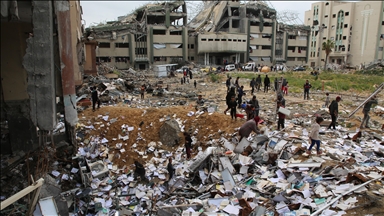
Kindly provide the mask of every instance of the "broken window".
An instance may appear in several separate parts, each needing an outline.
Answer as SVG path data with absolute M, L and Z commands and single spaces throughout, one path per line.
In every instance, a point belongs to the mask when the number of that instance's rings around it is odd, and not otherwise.
M 178 48 L 182 48 L 183 44 L 170 44 L 170 48 L 177 49 Z
M 232 39 L 228 39 L 228 41 L 232 41 Z
M 155 43 L 154 45 L 153 43 L 154 48 L 157 49 L 165 49 L 166 48 L 166 44 Z
M 262 46 L 262 50 L 270 50 L 271 48 L 271 46 Z
M 259 38 L 259 34 L 251 34 L 249 35 L 253 38 Z
M 237 42 L 237 39 L 233 39 L 233 42 Z
M 220 39 L 215 39 L 215 41 L 220 41 Z
M 96 57 L 96 62 L 101 63 L 107 62 L 111 62 L 111 57 Z
M 272 23 L 268 22 L 264 22 L 263 25 L 266 26 L 272 26 Z
M 194 49 L 194 44 L 190 44 L 190 49 Z
M 206 38 L 202 38 L 201 41 L 206 41 L 207 39 Z
M 344 28 L 348 28 L 348 24 L 344 24 Z
M 347 38 L 347 36 L 343 36 L 343 40 L 346 40 Z
M 182 31 L 172 31 L 171 30 L 170 35 L 182 35 Z
M 130 57 L 124 56 L 116 56 L 115 58 L 115 62 L 121 62 L 128 63 L 130 61 Z
M 191 61 L 194 61 L 194 56 L 192 56 L 190 57 Z
M 153 35 L 166 35 L 166 30 L 160 30 L 154 29 L 153 31 Z
M 208 39 L 208 41 L 213 41 L 213 39 Z
M 262 34 L 262 38 L 272 38 L 272 34 Z
M 333 13 L 332 18 L 336 18 L 336 14 L 334 14 Z
M 240 26 L 240 20 L 232 20 L 232 28 L 239 28 Z
M 296 40 L 296 35 L 290 35 L 289 34 L 288 39 Z
M 260 22 L 255 22 L 254 21 L 250 22 L 250 25 L 253 26 L 259 26 L 260 24 Z
M 158 16 L 148 15 L 147 18 L 147 24 L 151 25 L 152 23 L 152 25 L 163 24 L 165 23 L 165 16 Z
M 118 48 L 129 48 L 129 43 L 115 43 L 115 47 Z
M 99 48 L 110 48 L 110 43 L 104 42 L 100 42 L 98 45 Z
M 226 41 L 226 39 L 221 39 L 221 41 Z
M 162 57 L 158 56 L 155 56 L 154 59 L 154 61 L 167 61 L 167 57 L 160 56 Z

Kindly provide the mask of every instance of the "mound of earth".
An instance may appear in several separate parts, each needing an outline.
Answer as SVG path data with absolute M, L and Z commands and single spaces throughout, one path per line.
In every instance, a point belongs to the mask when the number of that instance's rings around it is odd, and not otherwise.
M 135 150 L 142 152 L 146 151 L 150 142 L 159 142 L 160 138 L 159 134 L 160 128 L 164 123 L 159 120 L 168 116 L 174 119 L 180 119 L 185 127 L 184 130 L 190 132 L 199 131 L 194 135 L 198 142 L 194 146 L 192 157 L 198 150 L 194 150 L 200 146 L 204 150 L 208 141 L 212 139 L 216 139 L 220 137 L 220 133 L 234 134 L 236 132 L 234 129 L 239 127 L 246 121 L 242 119 L 231 120 L 230 116 L 219 113 L 205 113 L 199 116 L 194 115 L 190 116 L 186 115 L 191 111 L 196 111 L 190 107 L 149 108 L 145 109 L 133 108 L 118 106 L 107 106 L 93 112 L 89 109 L 85 110 L 80 117 L 80 124 L 89 126 L 93 125 L 95 129 L 87 131 L 85 139 L 91 140 L 98 136 L 108 139 L 109 154 L 115 155 L 112 162 L 119 167 L 132 164 L 134 160 L 143 161 L 143 156 L 139 155 Z M 181 131 L 179 135 L 181 138 L 179 144 L 172 147 L 164 144 L 156 148 L 168 151 L 173 152 L 184 145 L 184 139 Z M 130 127 L 134 127 L 133 131 L 129 132 L 129 139 L 125 141 L 119 139 L 119 134 L 123 136 L 122 124 Z M 120 150 L 115 148 L 117 143 L 123 143 L 122 148 L 126 150 L 122 154 Z M 149 154 L 145 160 L 150 160 L 153 154 Z M 102 116 L 108 116 L 108 121 L 103 120 Z M 116 119 L 116 122 L 110 123 L 110 119 Z M 139 134 L 142 139 L 139 139 Z

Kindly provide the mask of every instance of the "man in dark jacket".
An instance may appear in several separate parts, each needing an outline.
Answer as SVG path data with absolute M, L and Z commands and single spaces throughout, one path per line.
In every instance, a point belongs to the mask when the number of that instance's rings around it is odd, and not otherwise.
M 231 91 L 230 90 L 231 82 L 231 77 L 229 77 L 226 81 L 227 92 Z
M 238 99 L 237 97 L 238 103 L 238 104 L 239 109 L 242 103 L 242 98 L 244 94 L 245 96 L 244 90 L 244 86 L 242 86 L 238 88 Z
M 305 99 L 309 100 L 309 91 L 312 86 L 311 85 L 307 79 L 306 82 L 303 87 L 304 87 L 304 101 Z
M 335 98 L 337 99 L 332 101 L 329 107 L 329 114 L 330 112 L 332 122 L 331 123 L 328 128 L 329 129 L 331 129 L 331 126 L 335 131 L 336 127 L 336 122 L 338 115 L 338 102 L 341 101 L 341 97 L 339 96 L 338 96 Z
M 93 111 L 95 111 L 95 108 L 97 102 L 98 107 L 97 107 L 99 110 L 100 106 L 100 101 L 98 97 L 98 93 L 96 87 L 92 87 L 90 88 L 91 90 L 91 95 L 92 101 Z
M 268 94 L 268 91 L 270 83 L 270 80 L 267 74 L 266 77 L 264 79 L 264 93 L 267 92 Z
M 259 74 L 258 77 L 256 79 L 256 87 L 257 91 L 260 91 L 261 83 L 262 82 L 261 77 Z
M 255 78 L 252 78 L 251 83 L 250 81 L 251 93 L 252 95 L 254 92 L 255 87 L 256 83 Z
M 372 105 L 374 104 L 378 104 L 377 99 L 376 101 L 376 96 L 375 96 L 370 99 L 370 100 L 366 102 L 364 106 L 363 111 L 364 116 L 360 126 L 361 130 L 364 126 L 365 124 L 365 128 L 369 128 L 368 124 L 369 122 L 370 116 L 369 118 L 369 113 Z
M 276 93 L 278 86 L 278 80 L 276 76 L 274 82 L 274 87 Z

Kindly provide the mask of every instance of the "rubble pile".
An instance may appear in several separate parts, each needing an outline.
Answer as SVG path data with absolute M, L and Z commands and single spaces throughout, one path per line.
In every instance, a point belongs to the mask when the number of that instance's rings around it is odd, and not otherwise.
M 261 126 L 263 134 L 251 136 L 238 142 L 235 136 L 237 128 L 244 122 L 239 120 L 233 125 L 218 125 L 207 129 L 209 121 L 225 123 L 229 121 L 226 116 L 216 113 L 197 113 L 181 107 L 177 110 L 170 108 L 127 109 L 116 107 L 107 107 L 97 113 L 85 112 L 78 128 L 77 138 L 80 143 L 77 155 L 70 165 L 61 162 L 50 174 L 61 185 L 76 185 L 83 188 L 61 194 L 76 193 L 78 198 L 77 202 L 70 202 L 71 196 L 66 196 L 70 212 L 80 211 L 98 215 L 110 215 L 117 211 L 121 214 L 135 215 L 202 215 L 309 215 L 317 211 L 323 215 L 344 215 L 348 212 L 356 212 L 361 205 L 370 205 L 374 202 L 382 202 L 384 169 L 383 137 L 373 130 L 361 131 L 351 130 L 340 125 L 336 131 L 328 131 L 323 127 L 321 132 L 322 136 L 324 155 L 310 156 L 305 153 L 308 146 L 308 126 L 313 115 L 294 117 L 287 120 L 285 130 L 275 131 L 267 119 Z M 192 134 L 193 160 L 187 160 L 184 153 L 182 131 L 187 131 Z M 146 169 L 145 179 L 136 179 L 131 165 L 134 160 L 140 161 Z M 168 122 L 173 122 L 161 132 L 180 138 L 177 143 L 161 143 L 159 134 L 163 125 Z M 172 156 L 175 173 L 169 181 L 168 160 Z M 372 213 L 381 212 L 381 207 L 371 208 Z M 370 200 L 364 204 L 360 200 Z

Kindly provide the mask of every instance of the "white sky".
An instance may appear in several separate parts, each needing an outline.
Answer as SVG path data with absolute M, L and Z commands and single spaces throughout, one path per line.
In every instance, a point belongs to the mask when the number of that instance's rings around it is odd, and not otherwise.
M 90 1 L 86 0 L 86 1 L 81 0 L 81 5 L 83 9 L 83 13 L 82 17 L 85 22 L 85 26 L 87 27 L 91 24 L 95 24 L 106 21 L 110 21 L 117 20 L 117 17 L 126 15 L 130 13 L 137 8 L 152 1 Z M 299 17 L 302 22 L 304 21 L 304 12 L 311 9 L 311 4 L 317 1 L 269 1 L 277 11 L 292 11 L 297 12 Z

